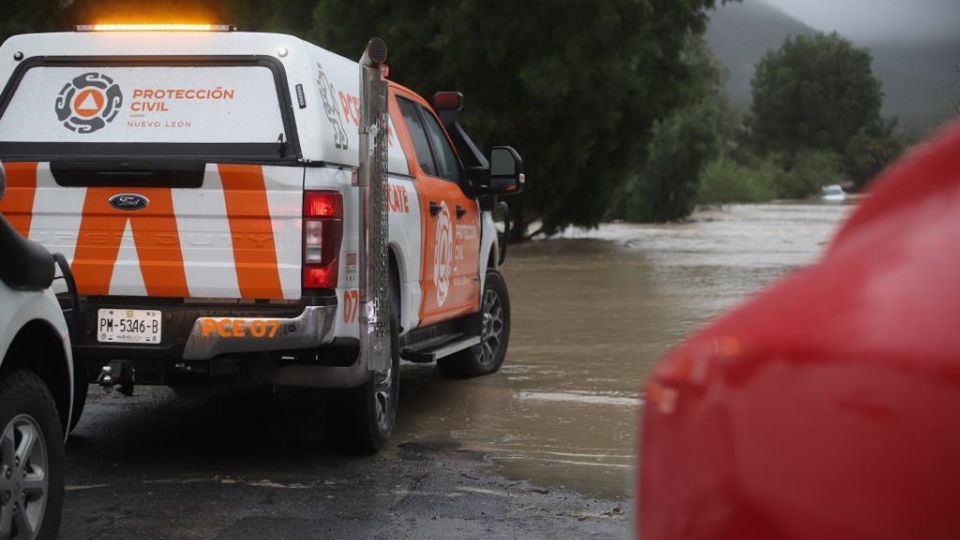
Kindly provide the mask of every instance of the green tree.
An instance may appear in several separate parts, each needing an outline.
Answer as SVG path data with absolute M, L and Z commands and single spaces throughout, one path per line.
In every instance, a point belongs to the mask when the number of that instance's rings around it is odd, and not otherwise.
M 0 44 L 12 35 L 23 33 L 66 29 L 60 0 L 4 0 L 3 5 L 0 9 Z
M 822 150 L 844 154 L 852 138 L 862 129 L 880 123 L 881 84 L 871 70 L 872 57 L 866 49 L 856 47 L 837 34 L 802 36 L 788 39 L 780 49 L 768 52 L 758 65 L 752 84 L 753 101 L 751 110 L 753 142 L 760 152 L 777 151 L 793 154 L 807 150 Z
M 521 226 L 538 219 L 547 234 L 568 224 L 595 225 L 608 212 L 617 189 L 642 165 L 654 122 L 667 117 L 682 104 L 694 77 L 680 55 L 688 37 L 704 32 L 707 10 L 718 0 L 606 0 L 598 3 L 575 0 L 535 0 L 528 2 L 460 0 L 450 2 L 370 0 L 173 0 L 163 3 L 145 0 L 6 0 L 0 14 L 7 16 L 0 31 L 7 33 L 70 28 L 73 24 L 104 20 L 105 13 L 114 19 L 145 20 L 196 19 L 238 23 L 243 29 L 281 31 L 302 35 L 349 58 L 358 58 L 368 37 L 382 36 L 391 48 L 390 62 L 395 79 L 426 96 L 440 89 L 462 90 L 468 97 L 463 121 L 480 147 L 511 143 L 519 149 L 527 164 L 528 189 L 518 203 Z
M 569 224 L 594 226 L 608 213 L 614 195 L 631 173 L 640 168 L 655 120 L 668 117 L 683 101 L 683 89 L 691 83 L 690 69 L 680 54 L 689 35 L 704 31 L 704 8 L 712 7 L 716 0 L 609 0 L 597 3 L 574 0 L 538 0 L 527 2 L 464 0 L 442 4 L 424 1 L 361 0 L 352 2 L 321 0 L 315 14 L 315 41 L 350 58 L 359 57 L 365 37 L 382 36 L 390 47 L 392 77 L 426 96 L 440 89 L 459 89 L 467 95 L 463 122 L 482 149 L 498 143 L 515 145 L 525 159 L 528 185 L 519 210 L 522 225 L 539 219 L 546 234 Z
M 818 150 L 807 150 L 795 155 L 784 158 L 786 164 L 784 172 L 777 177 L 774 187 L 778 198 L 791 199 L 798 199 L 805 198 L 818 193 L 823 186 L 842 183 L 844 179 L 841 156 L 834 152 Z
M 848 176 L 855 184 L 857 188 L 861 188 L 880 173 L 887 165 L 895 160 L 902 154 L 905 145 L 902 137 L 896 134 L 896 121 L 890 121 L 882 123 L 873 124 L 860 129 L 849 142 L 844 155 L 844 169 Z
M 693 212 L 700 186 L 701 176 L 706 166 L 718 153 L 719 141 L 716 128 L 712 123 L 717 114 L 714 103 L 704 102 L 682 109 L 666 120 L 655 124 L 649 150 L 649 157 L 639 177 L 640 201 L 646 202 L 646 211 L 635 216 L 645 221 L 665 222 L 686 218 Z
M 667 118 L 655 123 L 647 150 L 647 158 L 639 174 L 632 176 L 618 199 L 617 215 L 629 221 L 671 221 L 686 218 L 694 209 L 704 167 L 720 152 L 721 133 L 725 123 L 725 99 L 722 94 L 722 68 L 710 52 L 701 37 L 689 39 L 681 58 L 689 70 L 690 82 L 684 86 L 680 95 L 684 105 Z
M 703 177 L 698 195 L 698 204 L 754 203 L 768 201 L 777 197 L 775 185 L 783 172 L 780 166 L 772 157 L 746 166 L 727 156 L 723 156 L 707 165 Z

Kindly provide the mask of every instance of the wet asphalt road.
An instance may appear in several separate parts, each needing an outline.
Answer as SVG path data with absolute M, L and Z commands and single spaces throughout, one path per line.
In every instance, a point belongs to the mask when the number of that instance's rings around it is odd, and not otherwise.
M 540 537 L 629 537 L 630 525 L 628 501 L 601 500 L 498 476 L 489 458 L 449 442 L 405 441 L 401 433 L 377 456 L 356 459 L 336 453 L 323 435 L 323 418 L 315 412 L 321 397 L 312 392 L 285 392 L 275 396 L 266 391 L 229 387 L 201 397 L 160 387 L 139 387 L 135 396 L 105 395 L 94 386 L 82 420 L 68 444 L 67 494 L 61 538 L 349 538 Z M 407 391 L 402 394 L 398 432 L 403 432 L 403 402 L 418 398 Z
M 68 444 L 67 503 L 61 534 L 65 538 L 367 538 L 530 537 L 535 538 L 630 537 L 630 501 L 638 413 L 642 411 L 641 383 L 654 364 L 671 347 L 718 314 L 790 270 L 813 261 L 852 207 L 814 204 L 737 205 L 698 212 L 690 222 L 667 225 L 604 225 L 594 231 L 569 231 L 560 238 L 513 247 L 505 271 L 513 302 L 513 330 L 507 361 L 499 374 L 463 381 L 441 380 L 432 366 L 403 366 L 398 425 L 390 445 L 376 457 L 350 458 L 334 452 L 325 434 L 318 395 L 307 392 L 268 393 L 234 388 L 199 397 L 162 388 L 138 388 L 135 398 L 107 395 L 93 387 L 87 412 Z

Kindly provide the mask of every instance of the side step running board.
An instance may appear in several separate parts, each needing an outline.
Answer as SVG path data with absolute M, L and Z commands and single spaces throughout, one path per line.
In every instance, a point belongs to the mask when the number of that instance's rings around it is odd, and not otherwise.
M 421 363 L 429 363 L 477 345 L 481 344 L 481 338 L 478 336 L 466 336 L 462 334 L 447 335 L 425 341 L 412 346 L 406 347 L 401 351 L 401 358 L 412 362 Z

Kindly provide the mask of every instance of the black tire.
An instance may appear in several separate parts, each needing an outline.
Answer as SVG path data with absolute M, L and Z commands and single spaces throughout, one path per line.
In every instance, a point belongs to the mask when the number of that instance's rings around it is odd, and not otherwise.
M 399 398 L 399 309 L 399 287 L 395 279 L 391 279 L 390 329 L 391 368 L 385 371 L 373 373 L 368 381 L 359 387 L 339 391 L 332 401 L 328 416 L 334 445 L 344 452 L 353 455 L 369 455 L 378 452 L 389 439 L 396 421 L 396 415 Z
M 6 532 L 4 538 L 26 538 L 51 539 L 57 536 L 62 515 L 64 491 L 64 462 L 63 431 L 53 397 L 43 380 L 31 371 L 18 369 L 4 376 L 0 384 L 0 508 L 10 505 L 26 508 L 26 512 L 20 511 L 12 515 L 20 516 L 33 513 L 30 504 L 40 505 L 40 514 L 33 517 L 35 536 L 24 535 L 23 524 L 27 521 L 12 517 L 11 524 L 18 534 L 10 534 L 13 530 Z M 35 492 L 31 495 L 21 489 L 20 478 L 26 484 L 30 477 L 17 475 L 18 470 L 28 475 L 43 471 L 46 479 L 45 502 L 41 502 Z M 34 440 L 33 451 L 23 453 L 24 458 L 18 457 L 15 449 L 22 449 L 24 437 L 27 432 L 41 435 Z M 20 505 L 16 505 L 17 493 L 25 493 Z M 34 463 L 43 459 L 47 461 L 43 467 Z M 6 526 L 0 516 L 0 529 Z M 5 479 L 8 469 L 12 473 Z
M 84 410 L 89 390 L 89 384 L 86 378 L 86 373 L 74 373 L 75 379 L 74 394 L 72 408 L 72 416 L 70 420 L 68 433 L 72 433 L 78 424 Z
M 437 361 L 437 367 L 444 376 L 458 378 L 469 378 L 487 375 L 497 372 L 505 359 L 510 337 L 510 301 L 506 283 L 499 272 L 491 270 L 486 274 L 481 303 L 481 314 L 483 318 L 482 340 L 481 344 Z

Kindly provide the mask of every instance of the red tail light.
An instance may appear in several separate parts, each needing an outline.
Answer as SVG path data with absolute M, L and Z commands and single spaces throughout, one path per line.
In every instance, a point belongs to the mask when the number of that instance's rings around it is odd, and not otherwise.
M 342 219 L 342 199 L 339 192 L 327 191 L 305 191 L 304 217 L 313 218 L 333 218 Z
M 339 253 L 342 239 L 343 223 L 343 211 L 342 196 L 339 192 L 329 191 L 306 191 L 304 195 L 303 238 L 303 289 L 336 288 L 338 280 Z

